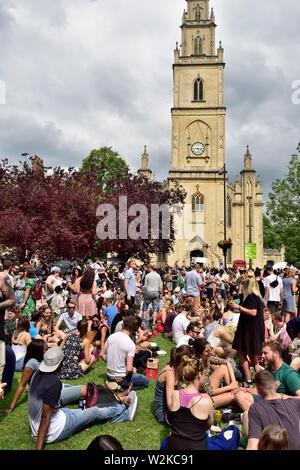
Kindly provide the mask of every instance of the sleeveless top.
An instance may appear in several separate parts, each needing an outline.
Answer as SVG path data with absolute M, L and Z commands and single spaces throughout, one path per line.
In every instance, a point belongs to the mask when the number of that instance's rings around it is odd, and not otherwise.
M 27 344 L 21 345 L 18 343 L 13 343 L 12 341 L 12 349 L 14 352 L 16 357 L 16 361 L 17 361 L 22 358 L 25 357 L 27 350 Z
M 190 394 L 186 394 L 182 388 L 180 391 L 180 408 L 176 411 L 170 411 L 172 428 L 171 437 L 168 444 L 168 450 L 180 450 L 184 449 L 189 450 L 206 449 L 206 433 L 209 428 L 208 422 L 208 418 L 203 420 L 195 417 L 190 410 L 203 398 L 199 393 Z M 191 400 L 196 396 L 200 398 L 189 408 L 188 406 Z
M 158 422 L 163 423 L 165 422 L 164 419 L 165 412 L 167 412 L 166 387 L 166 385 L 159 382 L 158 378 L 157 380 L 156 381 L 154 397 L 154 401 L 155 415 Z M 170 371 L 175 372 L 171 369 L 165 369 L 167 370 L 161 372 L 158 377 L 159 378 L 164 372 L 166 372 Z

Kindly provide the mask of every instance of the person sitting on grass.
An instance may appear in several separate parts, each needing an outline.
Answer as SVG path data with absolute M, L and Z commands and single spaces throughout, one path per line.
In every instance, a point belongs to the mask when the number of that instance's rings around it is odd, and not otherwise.
M 34 373 L 38 370 L 41 362 L 42 362 L 44 354 L 48 350 L 47 343 L 42 339 L 33 339 L 29 345 L 28 345 L 23 367 L 21 379 L 18 387 L 13 398 L 9 410 L 1 410 L 1 413 L 9 413 L 13 412 L 15 408 L 17 403 L 24 391 L 26 387 L 30 382 Z
M 262 370 L 256 374 L 255 378 L 256 388 L 262 400 L 251 405 L 248 414 L 246 411 L 243 415 L 244 432 L 248 435 L 248 441 L 247 450 L 259 450 L 259 443 L 260 435 L 266 427 L 272 424 L 280 426 L 286 429 L 288 436 L 288 442 L 291 450 L 300 450 L 300 432 L 299 428 L 300 406 L 300 400 L 283 394 L 276 391 L 276 384 L 273 376 L 268 370 Z
M 290 450 L 288 439 L 287 430 L 277 425 L 268 425 L 262 432 L 259 439 L 257 450 Z
M 67 307 L 67 311 L 63 313 L 62 314 L 58 319 L 57 323 L 54 327 L 54 330 L 57 334 L 60 330 L 61 332 L 60 327 L 63 323 L 65 327 L 64 329 L 64 333 L 71 333 L 76 332 L 77 329 L 77 325 L 80 320 L 82 320 L 82 316 L 77 312 L 76 311 L 76 306 L 75 302 L 72 301 L 71 298 L 68 298 L 66 303 Z
M 58 377 L 59 371 L 63 364 L 64 355 L 61 349 L 57 347 L 53 347 L 46 352 L 38 370 L 32 380 L 28 396 L 28 400 L 29 420 L 33 439 L 36 441 L 36 450 L 42 450 L 45 444 L 56 443 L 67 439 L 71 437 L 76 433 L 91 426 L 96 423 L 111 422 L 120 422 L 134 419 L 137 408 L 137 398 L 135 392 L 131 392 L 126 399 L 126 403 L 120 403 L 116 405 L 103 408 L 94 407 L 82 410 L 78 409 L 61 408 L 60 404 L 62 384 Z M 77 397 L 73 392 L 70 401 L 79 400 L 81 393 L 81 387 L 79 387 Z
M 87 338 L 88 330 L 88 321 L 84 319 L 78 322 L 76 332 L 66 335 L 60 347 L 61 347 L 65 357 L 63 365 L 60 372 L 60 378 L 67 380 L 74 380 L 82 377 L 87 371 L 96 361 L 98 357 L 93 354 L 95 348 L 92 346 Z
M 149 386 L 149 379 L 143 375 L 134 373 L 134 368 L 133 363 L 136 352 L 136 345 L 129 336 L 133 334 L 135 335 L 138 329 L 138 321 L 136 316 L 129 316 L 124 318 L 123 323 L 122 331 L 110 335 L 106 342 L 102 357 L 107 363 L 107 383 L 110 388 L 127 390 L 132 383 L 134 390 L 142 389 Z
M 203 371 L 204 379 L 201 385 L 200 391 L 209 395 L 213 401 L 216 409 L 229 405 L 235 400 L 234 390 L 238 390 L 239 385 L 235 378 L 234 372 L 231 363 L 228 361 L 212 354 L 212 348 L 209 342 L 204 338 L 199 338 L 194 341 L 192 346 L 193 354 L 197 359 L 201 359 L 203 362 Z M 224 382 L 224 387 L 220 386 L 222 382 Z
M 277 384 L 277 393 L 282 393 L 291 396 L 300 397 L 300 375 L 298 372 L 283 361 L 283 350 L 280 343 L 278 341 L 270 340 L 263 343 L 262 348 L 262 354 L 267 370 L 272 374 Z M 248 411 L 251 405 L 262 399 L 260 396 L 256 387 L 249 388 L 240 388 L 235 395 L 237 406 L 243 411 Z
M 16 366 L 15 370 L 19 372 L 22 371 L 25 355 L 26 357 L 27 348 L 31 341 L 31 337 L 29 333 L 30 325 L 30 320 L 24 316 L 18 321 L 17 329 L 14 333 L 12 339 L 12 348 L 15 354 L 16 358 Z
M 173 392 L 171 396 L 170 412 L 171 420 L 171 435 L 167 445 L 167 450 L 172 451 L 205 450 L 207 446 L 206 435 L 213 423 L 213 417 L 214 407 L 211 398 L 206 394 L 198 393 L 204 378 L 202 361 L 188 356 L 182 356 L 182 370 L 181 370 L 183 382 L 187 385 L 185 388 Z
M 171 397 L 176 387 L 180 385 L 180 374 L 182 357 L 191 355 L 191 347 L 184 345 L 177 348 L 173 347 L 170 352 L 170 360 L 166 366 L 161 371 L 156 381 L 154 398 L 155 416 L 158 422 L 169 426 L 170 418 L 168 412 L 171 406 Z

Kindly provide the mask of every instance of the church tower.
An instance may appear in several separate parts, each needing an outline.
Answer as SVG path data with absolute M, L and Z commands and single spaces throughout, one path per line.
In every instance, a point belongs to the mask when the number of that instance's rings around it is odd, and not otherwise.
M 168 180 L 170 186 L 180 184 L 187 193 L 184 212 L 176 221 L 177 233 L 174 252 L 168 256 L 168 264 L 190 265 L 193 260 L 200 259 L 204 264 L 217 267 L 224 261 L 223 252 L 218 246 L 218 242 L 224 239 L 224 234 L 234 242 L 232 248 L 228 253 L 228 266 L 235 259 L 245 259 L 243 242 L 249 242 L 244 231 L 241 238 L 239 232 L 246 219 L 246 209 L 250 199 L 245 198 L 245 177 L 253 183 L 250 218 L 252 222 L 258 214 L 262 221 L 262 207 L 256 202 L 261 202 L 260 192 L 261 182 L 256 183 L 254 170 L 247 160 L 238 186 L 229 184 L 225 165 L 225 130 L 226 108 L 224 104 L 224 50 L 220 41 L 216 46 L 216 23 L 214 11 L 210 6 L 209 0 L 186 0 L 187 4 L 182 16 L 181 33 L 181 45 L 176 44 L 174 52 L 173 77 L 173 106 L 171 110 L 172 126 L 171 163 Z M 238 202 L 239 197 L 236 192 L 241 184 L 242 200 Z M 252 242 L 256 241 L 254 235 L 254 227 L 252 227 Z

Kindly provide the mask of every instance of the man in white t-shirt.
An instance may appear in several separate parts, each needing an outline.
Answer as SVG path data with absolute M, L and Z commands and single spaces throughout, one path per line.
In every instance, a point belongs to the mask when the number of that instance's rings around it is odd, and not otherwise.
M 135 335 L 138 328 L 138 322 L 136 316 L 129 316 L 124 318 L 123 319 L 123 324 L 122 331 L 112 334 L 107 340 L 102 356 L 107 364 L 107 383 L 110 388 L 117 388 L 118 386 L 125 390 L 129 388 L 132 383 L 133 389 L 138 390 L 149 386 L 149 379 L 143 375 L 134 373 L 133 361 L 136 353 L 136 348 L 135 344 L 130 337 L 130 335 Z
M 172 326 L 172 330 L 173 342 L 175 342 L 177 347 L 178 342 L 181 338 L 186 335 L 186 331 L 189 324 L 190 324 L 190 320 L 187 319 L 187 315 L 189 314 L 188 308 L 186 305 L 183 309 L 182 313 L 178 314 L 174 319 Z
M 63 281 L 60 277 L 60 275 L 61 271 L 59 267 L 55 266 L 51 268 L 51 273 L 48 277 L 46 281 L 46 300 L 49 306 L 51 307 L 51 303 L 55 293 L 55 287 L 60 286 L 58 285 L 62 286 L 62 281 Z
M 176 345 L 176 349 L 183 345 L 186 345 L 191 346 L 191 342 L 198 338 L 204 337 L 201 333 L 200 329 L 196 324 L 190 323 L 187 327 L 186 334 L 180 337 Z
M 268 266 L 266 269 L 267 273 L 267 276 L 265 280 L 265 297 L 264 301 L 265 307 L 269 308 L 271 313 L 275 313 L 276 310 L 282 306 L 283 290 L 283 285 L 281 277 L 275 274 L 272 267 Z

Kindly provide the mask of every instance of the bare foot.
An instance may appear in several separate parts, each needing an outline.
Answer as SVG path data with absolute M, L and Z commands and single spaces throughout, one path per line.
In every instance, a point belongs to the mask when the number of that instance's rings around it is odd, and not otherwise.
M 129 388 L 121 394 L 120 393 L 119 397 L 127 397 L 130 392 L 132 391 L 133 385 L 132 383 Z

